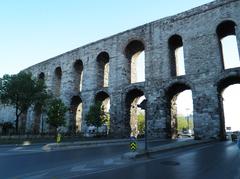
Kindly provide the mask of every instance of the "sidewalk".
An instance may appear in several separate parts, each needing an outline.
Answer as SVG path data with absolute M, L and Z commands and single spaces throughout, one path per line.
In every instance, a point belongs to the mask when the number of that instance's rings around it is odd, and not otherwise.
M 211 143 L 216 142 L 216 140 L 212 139 L 208 139 L 204 140 L 194 140 L 178 141 L 167 144 L 165 144 L 154 147 L 149 148 L 148 151 L 142 150 L 144 149 L 134 152 L 130 152 L 126 153 L 121 157 L 124 159 L 134 159 L 149 156 L 149 155 L 158 153 L 171 150 L 187 147 L 197 145 Z
M 79 148 L 95 147 L 98 146 L 115 145 L 129 144 L 129 139 L 114 139 L 112 140 L 105 140 L 87 141 L 82 141 L 70 142 L 58 143 L 54 143 L 46 144 L 43 148 L 43 150 L 49 151 L 54 150 L 70 149 Z
M 149 147 L 149 149 L 146 153 L 144 150 L 144 139 L 137 140 L 138 146 L 138 148 L 136 152 L 130 152 L 123 154 L 123 158 L 127 159 L 131 159 L 143 157 L 147 155 L 156 153 L 168 150 L 170 150 L 196 145 L 213 142 L 216 141 L 211 139 L 207 140 L 196 140 L 190 139 L 181 141 L 177 140 L 176 141 L 164 139 L 152 139 L 148 141 L 149 143 L 157 141 L 158 142 L 166 142 L 164 143 L 154 147 Z M 42 147 L 42 149 L 46 151 L 59 150 L 75 149 L 79 148 L 98 147 L 102 146 L 119 145 L 129 145 L 130 141 L 130 139 L 113 139 L 111 140 L 106 140 L 86 141 L 69 142 L 59 143 L 53 143 L 47 144 Z
M 108 139 L 106 140 L 99 140 L 81 141 L 70 142 L 56 143 L 51 143 L 47 144 L 43 147 L 43 151 L 44 150 L 48 151 L 55 150 L 71 149 L 78 148 L 96 147 L 98 146 L 116 145 L 129 145 L 130 141 L 130 139 Z M 169 141 L 166 139 L 158 139 L 154 138 L 156 139 L 150 139 L 149 142 L 159 141 L 157 142 Z M 144 139 L 138 139 L 137 142 L 141 145 L 139 146 L 143 146 Z

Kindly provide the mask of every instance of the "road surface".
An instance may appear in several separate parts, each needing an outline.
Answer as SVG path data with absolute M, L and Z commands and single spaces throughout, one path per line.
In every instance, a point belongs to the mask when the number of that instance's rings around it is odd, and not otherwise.
M 220 142 L 189 147 L 181 149 L 169 151 L 146 158 L 131 160 L 122 159 L 122 154 L 130 150 L 127 145 L 117 145 L 87 148 L 66 150 L 46 152 L 47 151 L 42 150 L 41 145 L 29 146 L 14 146 L 0 147 L 0 178 L 51 178 L 55 179 L 68 178 L 93 179 L 97 178 L 112 179 L 155 179 L 167 178 L 174 179 L 186 179 L 190 178 L 197 179 L 211 179 L 215 178 L 220 179 L 240 179 L 240 151 L 235 143 L 229 142 Z

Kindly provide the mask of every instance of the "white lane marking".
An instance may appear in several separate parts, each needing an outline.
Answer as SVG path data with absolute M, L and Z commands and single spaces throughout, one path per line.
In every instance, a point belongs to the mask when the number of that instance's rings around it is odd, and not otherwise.
M 14 152 L 12 151 L 19 152 L 37 152 L 42 150 L 38 149 L 30 149 L 23 147 L 18 147 L 8 150 L 8 152 Z
M 90 168 L 86 168 L 86 164 L 82 165 L 80 165 L 72 167 L 70 170 L 71 172 L 75 172 L 86 171 L 90 171 L 94 169 Z
M 105 159 L 104 161 L 104 165 L 110 165 L 114 163 L 114 160 L 112 159 Z
M 30 176 L 28 176 L 24 179 L 41 179 L 49 173 L 47 172 L 44 173 Z
M 0 156 L 8 156 L 10 154 L 8 153 L 0 153 Z
M 32 149 L 22 149 L 24 150 L 19 150 L 20 152 L 24 151 L 22 152 L 37 152 L 42 150 Z
M 72 167 L 70 171 L 73 172 L 80 171 L 86 167 L 85 163 L 84 165 L 80 165 Z
M 23 147 L 16 147 L 16 148 L 8 150 L 9 151 L 17 151 L 23 149 Z

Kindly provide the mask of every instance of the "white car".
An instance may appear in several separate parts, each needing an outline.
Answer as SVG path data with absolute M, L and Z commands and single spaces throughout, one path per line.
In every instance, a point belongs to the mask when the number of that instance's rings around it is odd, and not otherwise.
M 107 135 L 108 131 L 107 126 L 105 125 L 101 125 L 103 126 L 96 128 L 98 127 L 92 126 L 88 126 L 84 136 L 87 137 L 93 137 L 99 135 L 103 135 L 101 136 Z

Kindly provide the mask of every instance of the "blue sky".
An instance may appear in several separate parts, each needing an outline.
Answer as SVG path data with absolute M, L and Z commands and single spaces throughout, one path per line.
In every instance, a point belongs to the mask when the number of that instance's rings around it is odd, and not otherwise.
M 0 2 L 0 21 L 1 25 L 0 32 L 0 77 L 4 74 L 10 74 L 17 73 L 21 70 L 42 61 L 86 44 L 117 33 L 158 19 L 178 13 L 206 3 L 211 2 L 211 0 L 170 0 L 166 1 L 154 0 L 123 0 L 119 1 L 113 0 L 37 0 L 6 0 Z

